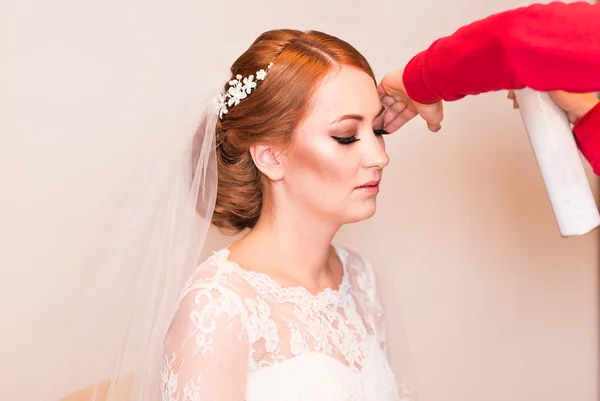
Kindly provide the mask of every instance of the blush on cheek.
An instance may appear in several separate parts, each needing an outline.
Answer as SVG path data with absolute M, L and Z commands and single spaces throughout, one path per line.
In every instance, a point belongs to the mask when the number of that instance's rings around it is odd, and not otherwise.
M 295 150 L 294 159 L 294 168 L 302 171 L 302 175 L 314 175 L 320 182 L 331 187 L 346 186 L 351 185 L 352 177 L 356 171 L 356 167 L 352 168 L 351 157 L 341 146 L 327 137 L 325 141 L 320 140 L 316 140 L 309 143 L 300 144 Z

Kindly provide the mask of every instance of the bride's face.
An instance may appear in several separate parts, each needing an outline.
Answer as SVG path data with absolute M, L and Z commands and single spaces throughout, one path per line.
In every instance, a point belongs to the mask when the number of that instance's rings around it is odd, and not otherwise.
M 297 209 L 338 224 L 356 222 L 370 217 L 376 212 L 376 199 L 379 192 L 383 169 L 389 162 L 381 132 L 377 132 L 376 119 L 381 113 L 382 107 L 374 82 L 369 75 L 355 68 L 345 66 L 326 77 L 314 94 L 311 109 L 293 136 L 292 145 L 284 155 L 283 161 L 284 178 L 281 182 L 288 199 L 295 203 Z

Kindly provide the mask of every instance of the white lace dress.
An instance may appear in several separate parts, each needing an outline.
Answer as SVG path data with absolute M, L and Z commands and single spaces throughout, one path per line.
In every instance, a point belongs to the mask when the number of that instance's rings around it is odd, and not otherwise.
M 179 306 L 166 339 L 162 372 L 162 401 L 368 401 L 412 400 L 408 394 L 398 394 L 396 381 L 386 359 L 383 323 L 383 309 L 377 295 L 374 275 L 369 264 L 358 255 L 340 247 L 335 247 L 344 267 L 343 280 L 338 290 L 326 290 L 315 296 L 302 287 L 282 288 L 266 274 L 247 271 L 228 259 L 229 249 L 217 252 L 198 268 L 183 290 Z

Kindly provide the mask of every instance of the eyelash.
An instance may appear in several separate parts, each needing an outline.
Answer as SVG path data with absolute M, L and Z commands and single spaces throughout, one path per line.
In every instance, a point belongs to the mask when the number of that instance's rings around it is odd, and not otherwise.
M 356 136 L 346 137 L 342 137 L 332 136 L 332 138 L 342 145 L 350 145 L 355 142 L 359 141 L 361 139 L 356 138 Z M 375 129 L 373 131 L 376 136 L 389 135 L 389 134 L 390 133 L 383 129 Z

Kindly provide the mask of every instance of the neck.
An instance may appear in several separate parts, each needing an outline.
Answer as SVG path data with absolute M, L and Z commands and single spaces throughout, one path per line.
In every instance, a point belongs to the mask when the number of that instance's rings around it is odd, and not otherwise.
M 331 252 L 331 243 L 340 226 L 311 215 L 310 213 L 303 213 L 291 202 L 283 202 L 275 207 L 265 206 L 259 220 L 253 230 L 239 243 L 240 247 L 250 250 L 253 255 L 253 259 L 263 264 L 265 269 L 272 271 L 276 268 L 282 274 L 301 282 L 311 283 L 318 283 L 329 273 L 328 268 Z M 282 260 L 286 261 L 284 265 L 280 264 Z M 256 258 L 257 253 L 260 257 Z

